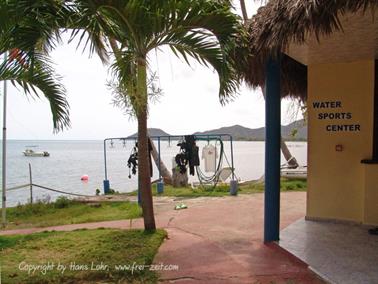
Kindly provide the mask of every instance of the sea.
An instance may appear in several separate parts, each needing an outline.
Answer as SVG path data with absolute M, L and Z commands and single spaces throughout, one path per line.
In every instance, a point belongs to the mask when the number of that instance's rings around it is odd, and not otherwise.
M 111 144 L 109 140 L 104 146 L 104 141 L 59 141 L 55 140 L 45 141 L 8 140 L 7 145 L 7 188 L 11 188 L 29 183 L 29 163 L 31 167 L 32 183 L 66 192 L 87 195 L 95 195 L 98 188 L 103 193 L 103 181 L 105 177 L 105 162 L 104 155 L 106 151 L 107 178 L 110 182 L 110 188 L 121 193 L 133 191 L 137 188 L 137 176 L 131 174 L 127 164 L 128 159 L 136 142 L 130 140 L 126 141 L 116 140 Z M 242 181 L 255 180 L 260 178 L 264 172 L 264 142 L 246 141 L 233 141 L 233 155 L 231 155 L 231 145 L 229 141 L 224 141 L 223 146 L 224 152 L 223 167 L 231 166 L 231 157 L 233 156 L 236 178 Z M 178 141 L 160 141 L 160 148 L 161 158 L 169 170 L 172 166 L 172 159 L 179 151 Z M 7 207 L 28 202 L 30 197 L 30 187 L 7 191 Z M 289 149 L 300 165 L 307 165 L 307 142 L 287 142 Z M 33 187 L 33 199 L 52 201 L 63 194 Z M 50 157 L 25 157 L 22 152 L 31 145 L 35 151 L 49 151 Z M 158 179 L 158 169 L 154 164 L 152 180 Z M 200 140 L 197 144 L 201 150 L 208 142 Z M 221 146 L 219 142 L 211 141 L 217 149 L 219 154 Z M 190 176 L 190 182 L 198 182 L 197 176 Z M 88 175 L 88 181 L 80 180 L 83 175 Z M 285 164 L 285 160 L 281 153 L 281 163 Z

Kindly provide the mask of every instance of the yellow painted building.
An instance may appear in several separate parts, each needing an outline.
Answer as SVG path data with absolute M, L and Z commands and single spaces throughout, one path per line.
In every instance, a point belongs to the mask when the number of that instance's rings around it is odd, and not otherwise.
M 378 25 L 370 13 L 350 13 L 341 17 L 343 30 L 321 38 L 317 41 L 314 37 L 309 36 L 307 42 L 301 45 L 290 45 L 287 54 L 294 59 L 307 66 L 308 82 L 307 96 L 308 118 L 308 180 L 307 219 L 346 221 L 367 224 L 378 225 L 378 157 L 374 157 L 373 144 L 377 144 L 378 134 L 374 139 L 374 126 L 377 122 L 378 110 L 374 105 L 374 99 L 378 100 L 377 90 L 378 86 L 376 70 L 378 47 Z
M 374 225 L 378 225 L 378 19 L 378 1 L 360 0 L 308 1 L 304 0 L 269 0 L 261 7 L 248 23 L 248 47 L 249 57 L 241 69 L 245 80 L 250 86 L 264 88 L 266 105 L 265 203 L 264 214 L 264 242 L 279 241 L 279 210 L 280 206 L 279 163 L 276 158 L 279 152 L 280 128 L 279 104 L 282 98 L 293 97 L 307 103 L 308 117 L 308 189 L 306 218 L 313 220 L 324 220 Z

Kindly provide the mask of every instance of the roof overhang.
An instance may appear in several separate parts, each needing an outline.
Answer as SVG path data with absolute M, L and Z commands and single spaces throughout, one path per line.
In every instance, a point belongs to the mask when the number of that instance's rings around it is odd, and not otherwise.
M 299 44 L 291 43 L 285 52 L 286 54 L 305 65 L 344 62 L 349 62 L 363 60 L 372 60 L 378 58 L 378 20 L 369 11 L 354 13 L 347 13 L 340 16 L 340 20 L 343 30 L 339 31 L 335 31 L 331 34 L 327 36 L 321 36 L 318 40 L 314 34 L 309 31 L 304 44 Z

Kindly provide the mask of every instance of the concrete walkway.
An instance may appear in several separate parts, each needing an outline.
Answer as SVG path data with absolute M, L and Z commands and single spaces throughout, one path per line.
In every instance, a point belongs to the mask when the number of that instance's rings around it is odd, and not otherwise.
M 368 234 L 368 226 L 348 223 L 307 221 L 302 218 L 281 231 L 281 238 L 279 245 L 310 265 L 313 270 L 320 274 L 331 283 L 342 284 L 363 284 L 378 283 L 378 236 Z
M 275 245 L 264 245 L 262 241 L 263 231 L 263 194 L 254 194 L 252 195 L 240 195 L 236 197 L 204 198 L 189 199 L 177 201 L 167 198 L 155 199 L 155 209 L 157 225 L 167 230 L 168 238 L 160 248 L 154 262 L 158 264 L 177 265 L 180 269 L 173 271 L 161 271 L 161 283 L 270 283 L 324 283 L 317 276 L 308 269 L 307 265 Z M 281 227 L 283 228 L 304 216 L 306 192 L 290 192 L 281 194 Z M 53 230 L 61 231 L 82 228 L 92 229 L 101 227 L 108 228 L 142 228 L 143 224 L 141 218 L 132 222 L 123 220 L 49 227 L 45 228 L 2 231 L 0 235 L 20 233 L 27 234 L 40 231 Z M 182 202 L 188 205 L 188 209 L 173 211 L 174 204 Z
M 162 283 L 260 283 L 323 283 L 316 275 L 309 271 L 306 264 L 274 245 L 267 246 L 262 243 L 263 229 L 263 194 L 255 194 L 253 195 L 241 195 L 237 197 L 215 198 L 210 201 L 195 200 L 186 202 L 189 208 L 182 211 L 178 211 L 167 227 L 169 238 L 161 247 L 155 261 L 156 263 L 175 264 L 179 266 L 179 271 L 163 271 L 161 275 Z M 306 193 L 300 192 L 292 192 L 281 194 L 281 224 L 283 228 L 298 219 L 303 217 L 305 213 L 305 203 Z

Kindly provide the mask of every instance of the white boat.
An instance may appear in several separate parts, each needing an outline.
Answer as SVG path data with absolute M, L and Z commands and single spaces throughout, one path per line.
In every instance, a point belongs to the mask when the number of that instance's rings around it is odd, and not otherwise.
M 300 166 L 296 168 L 281 168 L 281 177 L 289 179 L 307 179 L 307 166 Z
M 23 150 L 23 154 L 28 157 L 49 157 L 50 155 L 50 153 L 46 151 L 44 151 L 38 152 L 28 148 L 24 151 Z

